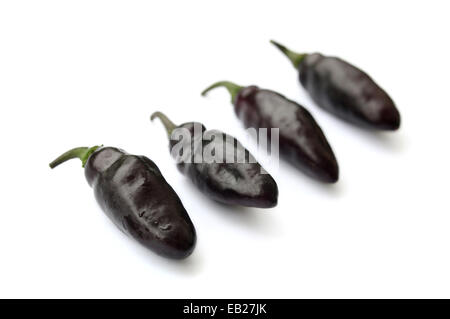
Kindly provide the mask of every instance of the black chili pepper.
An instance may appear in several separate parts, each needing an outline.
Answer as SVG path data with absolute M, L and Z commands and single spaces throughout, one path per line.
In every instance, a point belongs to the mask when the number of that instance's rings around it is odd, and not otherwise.
M 270 41 L 288 57 L 294 66 L 299 72 L 299 78 L 302 85 L 309 93 L 314 101 L 322 108 L 349 122 L 365 127 L 382 130 L 397 130 L 400 125 L 400 115 L 393 101 L 385 91 L 373 81 L 371 77 L 361 70 L 340 58 L 325 56 L 319 53 L 307 54 L 301 54 L 293 52 L 275 41 Z
M 279 128 L 279 151 L 287 160 L 310 176 L 324 182 L 333 183 L 338 180 L 339 172 L 336 158 L 323 132 L 309 111 L 297 103 L 276 92 L 252 86 L 242 87 L 227 81 L 220 81 L 203 90 L 202 95 L 217 87 L 223 86 L 229 91 L 236 114 L 247 128 L 251 127 L 256 129 L 265 128 Z M 272 131 L 268 129 L 269 136 Z
M 96 146 L 91 148 L 85 147 L 75 148 L 63 154 L 50 164 L 51 169 L 72 158 L 80 158 L 85 169 L 85 175 L 89 185 L 93 188 L 96 199 L 99 204 L 108 217 L 115 223 L 117 227 L 146 247 L 163 256 L 177 259 L 184 258 L 190 255 L 195 247 L 196 239 L 195 229 L 181 201 L 173 189 L 166 181 L 155 163 L 144 156 L 131 155 L 117 148 Z
M 159 118 L 165 127 L 170 140 L 170 148 L 172 155 L 177 161 L 177 166 L 180 172 L 189 177 L 196 187 L 207 196 L 217 201 L 227 204 L 263 208 L 276 207 L 278 195 L 278 188 L 275 181 L 243 146 L 236 139 L 217 130 L 207 130 L 203 124 L 196 122 L 189 122 L 177 126 L 160 112 L 155 112 L 150 119 Z M 202 152 L 205 148 L 223 150 L 219 159 L 207 160 Z M 173 152 L 174 148 L 180 142 L 184 153 L 188 149 L 187 153 L 181 154 Z M 180 138 L 176 133 L 185 128 L 189 138 Z M 196 125 L 200 130 L 196 135 Z

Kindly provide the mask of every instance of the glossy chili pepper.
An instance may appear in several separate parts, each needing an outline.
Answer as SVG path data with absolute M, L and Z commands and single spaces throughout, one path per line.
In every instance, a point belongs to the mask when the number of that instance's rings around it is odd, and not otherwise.
M 252 86 L 242 87 L 226 80 L 214 84 L 203 91 L 202 95 L 217 87 L 223 86 L 229 91 L 236 114 L 244 124 L 246 128 L 279 128 L 279 150 L 281 155 L 294 165 L 310 176 L 326 183 L 333 183 L 338 180 L 339 172 L 337 160 L 324 134 L 312 115 L 304 107 L 276 92 Z M 268 130 L 269 136 L 272 130 Z
M 307 54 L 301 54 L 293 52 L 275 41 L 270 41 L 288 57 L 294 66 L 299 72 L 299 78 L 302 85 L 308 92 L 312 98 L 320 107 L 349 122 L 365 127 L 381 130 L 397 130 L 400 125 L 400 115 L 393 101 L 385 91 L 373 81 L 371 77 L 361 70 L 340 58 L 325 56 L 319 53 Z
M 276 207 L 278 195 L 278 188 L 275 181 L 261 166 L 254 158 L 236 139 L 217 130 L 207 130 L 203 124 L 196 122 L 189 122 L 177 126 L 172 122 L 161 112 L 155 112 L 150 119 L 159 118 L 165 127 L 170 141 L 169 146 L 172 155 L 176 160 L 179 171 L 188 177 L 200 191 L 212 199 L 225 204 L 264 208 Z M 206 159 L 203 152 L 206 148 L 218 150 L 223 150 L 220 158 Z M 187 132 L 188 138 L 180 138 L 177 134 L 182 129 Z M 183 152 L 174 152 L 175 145 L 182 146 Z
M 196 239 L 195 229 L 181 201 L 173 189 L 166 181 L 155 163 L 146 157 L 129 154 L 120 149 L 112 147 L 100 147 L 96 146 L 91 148 L 83 147 L 73 149 L 63 154 L 50 164 L 51 169 L 72 158 L 80 158 L 85 169 L 85 175 L 89 185 L 93 188 L 96 199 L 102 209 L 117 227 L 146 247 L 163 256 L 178 259 L 184 258 L 190 255 L 195 247 Z

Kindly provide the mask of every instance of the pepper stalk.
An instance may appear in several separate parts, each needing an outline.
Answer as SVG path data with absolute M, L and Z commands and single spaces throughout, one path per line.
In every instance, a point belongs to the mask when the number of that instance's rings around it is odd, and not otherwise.
M 270 40 L 270 42 L 274 45 L 284 54 L 285 54 L 294 66 L 296 68 L 298 68 L 300 64 L 307 54 L 302 53 L 304 54 L 297 53 L 289 49 L 283 45 L 273 40 Z
M 74 158 L 78 158 L 80 159 L 82 163 L 82 167 L 85 167 L 85 165 L 88 159 L 93 152 L 99 148 L 103 146 L 104 145 L 97 145 L 99 146 L 87 147 L 80 147 L 74 148 L 64 153 L 57 158 L 49 164 L 50 168 L 54 168 L 59 165 L 69 160 Z
M 237 95 L 242 88 L 242 86 L 240 86 L 232 82 L 228 81 L 220 81 L 213 84 L 204 90 L 201 94 L 202 96 L 206 96 L 206 95 L 209 91 L 218 87 L 224 87 L 227 89 L 231 96 L 231 102 L 234 103 Z
M 170 138 L 173 131 L 173 130 L 177 128 L 177 124 L 176 126 L 164 113 L 157 111 L 151 115 L 150 120 L 152 121 L 156 118 L 157 118 L 161 121 L 165 128 L 168 136 Z

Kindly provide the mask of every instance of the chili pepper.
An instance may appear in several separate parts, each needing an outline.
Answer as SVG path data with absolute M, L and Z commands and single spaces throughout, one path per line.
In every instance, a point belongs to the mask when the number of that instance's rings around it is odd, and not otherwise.
M 177 126 L 172 122 L 161 112 L 154 112 L 151 117 L 151 121 L 158 117 L 165 127 L 170 141 L 169 145 L 172 155 L 177 161 L 177 166 L 180 172 L 188 177 L 200 191 L 209 197 L 224 204 L 248 206 L 249 207 L 268 208 L 276 206 L 278 195 L 278 188 L 275 181 L 261 166 L 247 150 L 236 139 L 217 130 L 207 130 L 203 124 L 196 122 L 188 122 Z M 217 151 L 223 150 L 222 154 L 217 158 L 210 160 L 204 158 L 202 150 L 207 148 Z M 178 138 L 176 132 L 184 128 L 189 138 Z M 174 154 L 174 148 L 179 142 L 182 147 L 184 154 Z M 199 128 L 198 135 L 197 132 L 195 127 Z
M 323 132 L 309 111 L 299 104 L 274 91 L 259 88 L 255 85 L 243 87 L 227 81 L 221 81 L 210 86 L 202 92 L 203 97 L 212 89 L 222 86 L 228 90 L 231 96 L 231 101 L 234 105 L 235 113 L 244 124 L 246 128 L 279 128 L 279 151 L 289 162 L 310 176 L 326 183 L 333 183 L 338 180 L 339 172 L 336 158 Z M 269 136 L 272 130 L 268 130 Z
M 298 70 L 300 83 L 307 90 L 314 101 L 322 108 L 347 121 L 364 127 L 381 130 L 397 130 L 400 125 L 400 115 L 392 99 L 381 87 L 377 85 L 371 77 L 361 70 L 340 58 L 325 56 L 319 53 L 307 54 L 297 53 L 274 41 L 270 42 L 284 53 Z
M 196 235 L 195 229 L 181 201 L 173 189 L 166 181 L 155 163 L 145 156 L 130 155 L 119 148 L 95 146 L 90 148 L 86 147 L 75 148 L 63 154 L 51 163 L 49 167 L 53 168 L 66 161 L 73 158 L 81 159 L 88 184 L 93 188 L 96 199 L 102 209 L 117 227 L 146 247 L 163 256 L 178 259 L 188 257 L 195 247 Z

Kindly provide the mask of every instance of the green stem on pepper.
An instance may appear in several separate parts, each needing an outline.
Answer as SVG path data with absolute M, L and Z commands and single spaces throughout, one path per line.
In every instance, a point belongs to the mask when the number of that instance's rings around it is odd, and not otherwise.
M 82 167 L 84 167 L 90 155 L 97 149 L 103 145 L 99 145 L 101 146 L 85 147 L 80 147 L 74 148 L 64 153 L 57 158 L 49 164 L 50 168 L 54 168 L 62 163 L 74 158 L 79 158 L 82 162 Z
M 218 87 L 225 87 L 229 92 L 231 96 L 231 102 L 234 103 L 237 95 L 242 88 L 243 87 L 229 81 L 220 81 L 213 84 L 204 90 L 200 95 L 204 96 L 211 90 Z
M 298 68 L 300 64 L 307 54 L 302 54 L 292 51 L 283 45 L 273 40 L 270 40 L 270 42 L 278 48 L 281 52 L 285 54 L 294 66 L 296 68 Z
M 150 118 L 152 122 L 155 118 L 161 119 L 160 120 L 164 126 L 169 137 L 169 139 L 174 129 L 177 127 L 164 113 L 157 111 L 152 114 Z

